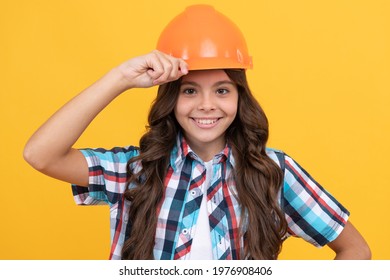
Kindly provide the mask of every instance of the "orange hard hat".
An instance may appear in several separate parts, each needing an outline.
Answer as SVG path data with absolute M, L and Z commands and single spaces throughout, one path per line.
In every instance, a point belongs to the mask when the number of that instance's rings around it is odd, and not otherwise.
M 194 5 L 186 8 L 185 11 L 175 17 L 165 28 L 158 39 L 157 50 L 161 51 L 170 55 L 184 59 L 188 64 L 189 70 L 214 69 L 226 69 L 230 68 L 245 69 L 252 68 L 252 59 L 249 55 L 245 39 L 240 30 L 229 18 L 217 11 L 212 6 L 206 5 Z

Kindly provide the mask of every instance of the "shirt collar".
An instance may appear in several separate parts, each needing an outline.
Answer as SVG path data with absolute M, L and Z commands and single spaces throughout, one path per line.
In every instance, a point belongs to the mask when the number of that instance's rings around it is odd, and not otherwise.
M 203 164 L 203 161 L 191 148 L 188 144 L 184 136 L 179 132 L 176 138 L 176 142 L 171 152 L 170 159 L 170 163 L 174 171 L 181 166 L 187 157 L 189 157 Z M 213 164 L 217 164 L 226 161 L 230 163 L 234 168 L 235 162 L 230 145 L 227 143 L 223 150 L 214 156 L 213 160 Z

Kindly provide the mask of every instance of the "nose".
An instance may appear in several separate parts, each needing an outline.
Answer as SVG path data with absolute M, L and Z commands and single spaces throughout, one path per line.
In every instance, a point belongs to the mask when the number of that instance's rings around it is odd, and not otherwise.
M 199 94 L 199 100 L 198 109 L 200 110 L 207 111 L 214 110 L 216 109 L 215 98 L 214 94 L 213 93 L 208 91 L 209 92 L 202 92 L 202 94 Z

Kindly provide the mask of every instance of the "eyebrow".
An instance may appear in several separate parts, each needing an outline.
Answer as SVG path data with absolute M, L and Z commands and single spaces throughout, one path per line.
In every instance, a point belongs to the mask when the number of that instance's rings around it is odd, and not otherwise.
M 229 80 L 223 80 L 219 81 L 213 84 L 213 86 L 219 86 L 223 84 L 229 84 L 235 86 L 235 83 Z M 185 81 L 181 83 L 180 86 L 186 85 L 197 86 L 201 86 L 197 83 L 192 81 Z

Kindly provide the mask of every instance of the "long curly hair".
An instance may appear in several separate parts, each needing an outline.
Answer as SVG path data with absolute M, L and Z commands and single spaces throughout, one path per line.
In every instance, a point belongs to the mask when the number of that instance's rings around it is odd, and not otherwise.
M 246 220 L 247 226 L 244 235 L 244 259 L 276 259 L 282 247 L 282 238 L 286 232 L 287 224 L 279 205 L 277 196 L 283 180 L 283 173 L 277 164 L 266 155 L 266 145 L 268 138 L 268 120 L 263 110 L 253 96 L 248 85 L 245 70 L 232 70 L 226 69 L 226 73 L 237 86 L 239 98 L 236 118 L 227 130 L 225 136 L 231 147 L 236 164 L 233 172 L 236 183 L 237 192 L 242 214 L 241 221 Z M 122 251 L 122 259 L 154 259 L 153 252 L 157 222 L 157 211 L 164 194 L 164 181 L 169 165 L 170 153 L 176 141 L 176 137 L 181 129 L 174 115 L 174 108 L 177 101 L 182 79 L 159 86 L 157 97 L 153 103 L 149 114 L 147 131 L 140 140 L 140 155 L 128 161 L 128 183 L 137 186 L 133 188 L 128 188 L 123 196 L 132 203 L 129 212 L 129 220 L 131 231 L 129 238 L 125 241 Z M 141 172 L 133 173 L 130 167 L 135 161 L 141 161 L 142 165 Z

